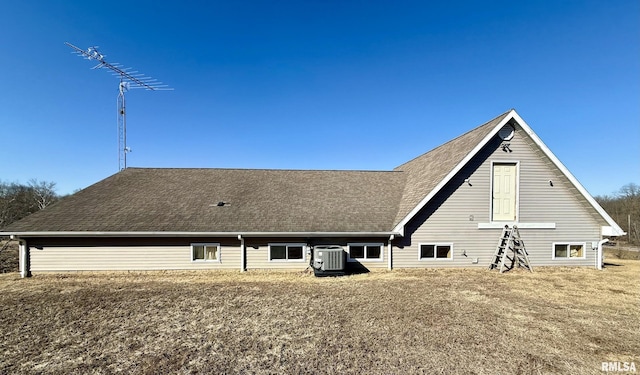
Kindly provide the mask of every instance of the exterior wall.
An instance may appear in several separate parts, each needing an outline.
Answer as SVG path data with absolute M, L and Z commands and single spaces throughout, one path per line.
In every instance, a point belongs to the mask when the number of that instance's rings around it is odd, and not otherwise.
M 44 239 L 38 238 L 29 240 L 31 267 L 31 271 L 35 272 L 50 271 L 87 271 L 118 270 L 184 270 L 207 269 L 235 269 L 240 270 L 240 241 L 234 238 L 199 238 L 195 239 L 183 238 L 176 239 L 168 238 L 141 238 L 97 239 L 93 238 L 51 239 Z M 220 243 L 220 261 L 192 261 L 191 243 Z
M 249 238 L 245 238 L 246 254 L 246 265 L 247 269 L 269 269 L 292 270 L 304 270 L 308 267 L 310 256 L 308 252 L 308 247 L 306 239 L 294 238 L 275 238 L 271 239 Z M 269 260 L 269 244 L 304 244 L 303 256 L 303 260 Z
M 235 238 L 33 238 L 29 240 L 31 272 L 44 272 L 128 270 L 176 270 L 221 269 L 241 270 L 242 249 L 240 241 Z M 347 251 L 349 243 L 378 243 L 383 245 L 381 260 L 347 262 L 349 268 L 374 269 L 387 268 L 388 256 L 388 238 L 313 238 L 245 238 L 246 258 L 246 269 L 305 270 L 310 264 L 310 245 L 341 245 Z M 304 260 L 269 260 L 269 244 L 305 244 Z M 220 261 L 192 261 L 191 243 L 220 243 Z
M 491 223 L 491 184 L 492 162 L 517 162 L 519 170 L 518 187 L 517 225 L 521 226 L 520 232 L 533 267 L 557 265 L 572 266 L 595 266 L 596 251 L 592 249 L 592 243 L 601 240 L 601 226 L 606 224 L 554 165 L 546 157 L 519 127 L 514 137 L 509 141 L 511 152 L 503 151 L 500 146 L 502 142 L 498 137 L 487 145 L 474 160 L 447 184 L 434 200 L 407 225 L 404 237 L 393 243 L 393 268 L 430 267 L 488 267 L 502 232 L 502 222 Z M 419 243 L 453 243 L 453 260 L 440 259 L 419 260 Z M 579 242 L 585 244 L 585 259 L 553 259 L 553 242 Z M 554 229 L 530 229 L 525 226 L 544 223 L 556 225 Z M 496 226 L 490 229 L 479 229 L 479 223 Z
M 388 238 L 315 238 L 311 239 L 305 238 L 246 238 L 245 243 L 246 249 L 247 269 L 279 269 L 302 270 L 306 269 L 309 265 L 310 259 L 310 246 L 321 245 L 338 245 L 343 247 L 346 251 L 349 243 L 381 243 L 383 246 L 382 260 L 364 261 L 349 261 L 347 267 L 357 267 L 371 269 L 387 268 L 388 255 L 387 250 Z M 303 261 L 294 260 L 296 261 L 269 260 L 269 244 L 306 244 L 305 257 Z

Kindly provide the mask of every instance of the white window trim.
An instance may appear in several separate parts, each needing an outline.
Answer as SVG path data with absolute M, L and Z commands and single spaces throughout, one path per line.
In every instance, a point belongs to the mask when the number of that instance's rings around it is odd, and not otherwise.
M 372 262 L 382 262 L 384 259 L 384 249 L 385 247 L 383 243 L 347 243 L 347 262 L 357 262 L 361 261 Z M 367 254 L 366 247 L 369 246 L 380 246 L 380 258 L 367 258 L 366 255 Z M 351 258 L 351 246 L 365 246 L 364 254 L 364 258 Z
M 454 244 L 446 242 L 425 242 L 418 244 L 418 249 L 417 256 L 419 261 L 425 261 L 429 262 L 436 261 L 454 261 Z M 424 245 L 445 246 L 450 246 L 451 258 L 437 258 L 436 255 L 437 253 L 434 248 L 434 258 L 421 257 L 421 247 Z
M 516 160 L 493 160 L 490 164 L 490 178 L 489 201 L 489 223 L 495 223 L 518 222 L 520 217 L 519 214 L 520 192 L 520 161 Z M 516 182 L 515 187 L 516 191 L 515 198 L 516 199 L 515 206 L 515 220 L 499 221 L 493 221 L 493 197 L 494 175 L 494 164 L 515 164 L 516 168 Z
M 190 252 L 191 262 L 195 263 L 196 262 L 220 263 L 221 261 L 221 257 L 222 249 L 220 243 L 191 243 L 190 246 Z M 217 258 L 213 260 L 198 259 L 194 259 L 194 247 L 197 246 L 217 246 L 218 251 L 217 252 Z
M 576 241 L 570 242 L 572 241 L 563 241 L 561 242 L 556 242 L 552 243 L 551 254 L 552 256 L 552 260 L 582 260 L 586 259 L 587 249 L 586 242 Z M 569 257 L 571 256 L 563 257 L 555 257 L 555 249 L 556 245 L 567 245 L 567 247 L 574 245 L 583 245 L 583 253 L 582 257 Z M 567 254 L 570 255 L 570 250 L 571 249 L 567 248 Z
M 269 262 L 306 262 L 307 250 L 307 244 L 301 243 L 269 243 L 268 248 L 267 257 Z M 287 259 L 271 259 L 271 246 L 286 246 L 286 255 Z M 289 254 L 288 247 L 295 247 L 300 245 L 302 248 L 302 259 L 288 259 Z

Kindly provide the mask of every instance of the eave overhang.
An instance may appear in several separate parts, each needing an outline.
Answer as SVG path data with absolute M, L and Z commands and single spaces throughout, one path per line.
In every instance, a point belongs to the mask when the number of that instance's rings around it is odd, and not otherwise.
M 61 237 L 100 237 L 104 238 L 111 237 L 236 237 L 241 236 L 246 238 L 251 237 L 276 237 L 280 238 L 287 237 L 374 237 L 380 237 L 401 236 L 398 232 L 390 232 L 386 231 L 382 232 L 244 232 L 240 231 L 236 232 L 181 232 L 159 231 L 119 231 L 115 232 L 107 231 L 42 231 L 38 232 L 0 232 L 0 236 L 24 238 Z

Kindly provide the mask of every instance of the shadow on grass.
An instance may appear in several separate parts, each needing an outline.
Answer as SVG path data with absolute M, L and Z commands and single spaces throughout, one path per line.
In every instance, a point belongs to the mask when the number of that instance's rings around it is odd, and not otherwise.
M 356 275 L 369 273 L 370 271 L 368 268 L 357 261 L 351 261 L 347 263 L 344 271 L 328 272 L 325 271 L 321 272 L 314 272 L 315 276 L 320 277 L 334 277 Z
M 370 272 L 370 270 L 365 266 L 363 264 L 356 260 L 351 260 L 353 261 L 347 262 L 346 269 L 346 274 L 348 275 L 352 275 L 365 274 Z

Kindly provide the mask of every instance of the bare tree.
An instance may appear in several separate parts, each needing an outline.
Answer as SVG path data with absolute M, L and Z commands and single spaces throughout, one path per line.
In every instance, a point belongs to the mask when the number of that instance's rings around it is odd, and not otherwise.
M 55 191 L 56 182 L 39 181 L 36 179 L 31 179 L 27 185 L 32 189 L 32 193 L 38 207 L 41 210 L 54 203 L 59 199 Z
M 640 243 L 640 233 L 638 233 L 637 221 L 640 217 L 640 186 L 634 183 L 630 183 L 625 185 L 619 190 L 618 195 L 624 205 L 627 216 L 626 217 L 626 221 L 629 241 L 633 243 Z
M 5 183 L 0 181 L 0 228 L 2 228 L 33 213 L 43 209 L 56 202 L 60 198 L 55 192 L 55 182 L 40 181 L 33 179 L 26 185 L 15 183 Z
M 640 217 L 640 185 L 633 183 L 628 183 L 621 187 L 617 192 L 610 196 L 599 196 L 595 198 L 599 203 L 627 233 L 628 241 L 632 243 L 640 243 L 640 235 L 638 225 L 638 220 Z
M 35 211 L 34 201 L 31 199 L 28 187 L 14 183 L 0 183 L 0 227 L 3 227 L 26 216 Z
M 640 185 L 638 185 L 634 183 L 628 183 L 621 187 L 616 195 L 621 198 L 631 200 L 631 201 L 636 200 L 640 197 Z

